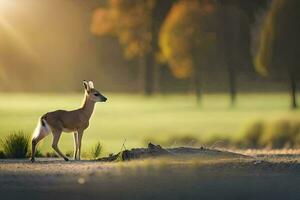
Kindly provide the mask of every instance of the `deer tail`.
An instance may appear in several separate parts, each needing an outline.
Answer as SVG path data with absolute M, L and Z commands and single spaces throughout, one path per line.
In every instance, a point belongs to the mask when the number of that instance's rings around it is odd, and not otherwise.
M 51 131 L 51 129 L 49 125 L 45 119 L 44 120 L 44 116 L 40 118 L 35 129 L 33 133 L 32 139 L 35 139 L 40 137 L 44 137 L 50 133 Z

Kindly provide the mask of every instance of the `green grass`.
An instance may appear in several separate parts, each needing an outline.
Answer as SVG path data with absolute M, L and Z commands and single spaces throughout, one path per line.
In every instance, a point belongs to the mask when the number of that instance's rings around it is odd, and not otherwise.
M 0 141 L 1 147 L 3 148 L 3 152 L 6 158 L 25 158 L 28 156 L 29 148 L 29 136 L 23 132 L 21 131 L 17 132 L 14 132 L 7 135 Z
M 120 150 L 125 137 L 127 139 L 125 145 L 128 148 L 141 146 L 146 138 L 158 138 L 163 139 L 175 136 L 189 135 L 202 138 L 208 138 L 212 135 L 220 135 L 236 137 L 244 125 L 251 121 L 259 119 L 268 120 L 276 119 L 281 117 L 290 118 L 300 118 L 300 111 L 291 111 L 289 108 L 289 96 L 285 94 L 243 94 L 238 97 L 238 102 L 235 109 L 230 109 L 227 95 L 222 94 L 212 95 L 205 95 L 200 106 L 195 104 L 195 99 L 193 95 L 179 95 L 157 96 L 148 98 L 143 96 L 137 95 L 105 94 L 108 98 L 108 102 L 97 104 L 95 112 L 90 123 L 90 127 L 86 131 L 83 138 L 83 151 L 88 152 L 95 142 L 95 141 L 102 140 L 104 153 L 116 152 Z M 36 124 L 39 117 L 46 112 L 58 109 L 74 109 L 81 105 L 83 94 L 16 94 L 2 93 L 0 96 L 0 138 L 2 138 L 10 132 L 16 130 L 22 130 L 25 132 L 32 132 Z M 69 133 L 63 134 L 59 145 L 64 152 L 68 151 L 73 149 L 73 136 Z M 48 136 L 40 145 L 41 151 L 50 151 L 52 136 Z
M 101 155 L 102 151 L 102 145 L 99 141 L 91 148 L 90 152 L 90 156 L 92 159 L 96 159 Z

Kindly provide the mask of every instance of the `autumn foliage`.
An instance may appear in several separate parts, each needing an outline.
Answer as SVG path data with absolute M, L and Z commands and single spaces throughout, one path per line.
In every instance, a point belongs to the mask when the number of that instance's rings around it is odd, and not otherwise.
M 300 70 L 298 57 L 300 53 L 300 44 L 299 40 L 300 30 L 300 25 L 299 20 L 300 14 L 299 10 L 300 6 L 300 1 L 296 0 L 291 0 L 287 1 L 283 0 L 274 0 L 270 9 L 267 15 L 261 31 L 259 47 L 255 58 L 256 70 L 263 75 L 268 75 L 276 79 L 282 79 L 288 82 L 291 90 L 291 106 L 293 109 L 297 107 L 297 82 L 299 79 L 299 74 Z
M 136 57 L 140 57 L 151 51 L 151 43 L 152 37 L 150 27 L 151 29 L 151 13 L 156 1 L 154 0 L 109 0 L 108 6 L 105 8 L 100 8 L 95 11 L 94 14 L 91 27 L 91 33 L 98 35 L 113 35 L 117 37 L 124 50 L 124 55 L 127 59 L 131 59 Z
M 297 73 L 299 70 L 298 57 L 300 50 L 299 36 L 300 32 L 300 25 L 299 20 L 300 14 L 299 10 L 300 6 L 300 1 L 296 0 L 291 0 L 287 1 L 283 0 L 275 0 L 272 5 L 267 15 L 261 31 L 260 38 L 260 42 L 255 61 L 257 71 L 263 75 L 267 75 L 276 76 L 288 73 Z
M 207 28 L 209 22 L 209 18 L 214 14 L 214 5 L 208 1 L 184 0 L 185 1 L 180 1 L 174 5 L 165 21 L 161 31 L 159 44 L 161 49 L 162 56 L 162 60 L 168 63 L 174 76 L 178 78 L 187 78 L 191 77 L 195 69 L 201 62 L 212 46 L 215 40 L 215 36 L 214 32 L 208 31 Z

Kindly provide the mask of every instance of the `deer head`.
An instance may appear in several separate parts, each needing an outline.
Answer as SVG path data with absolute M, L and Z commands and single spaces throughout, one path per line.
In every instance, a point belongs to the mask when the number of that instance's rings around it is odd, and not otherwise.
M 92 101 L 95 102 L 106 102 L 107 100 L 108 99 L 99 92 L 99 91 L 94 88 L 94 85 L 92 81 L 88 81 L 84 80 L 83 83 L 86 93 L 87 98 Z

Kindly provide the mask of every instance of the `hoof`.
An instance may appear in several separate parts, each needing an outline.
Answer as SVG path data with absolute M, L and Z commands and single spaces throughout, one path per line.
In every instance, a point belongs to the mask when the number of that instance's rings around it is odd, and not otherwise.
M 69 159 L 68 158 L 64 158 L 65 161 L 69 161 Z
M 35 159 L 33 158 L 32 157 L 30 161 L 33 163 L 35 162 Z

